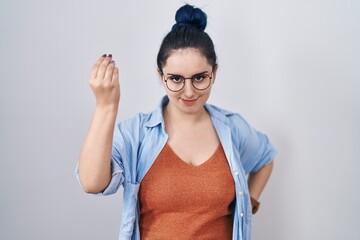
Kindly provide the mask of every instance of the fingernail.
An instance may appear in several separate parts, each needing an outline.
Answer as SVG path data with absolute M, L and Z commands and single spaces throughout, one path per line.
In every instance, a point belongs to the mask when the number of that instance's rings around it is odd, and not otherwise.
M 106 57 L 106 54 L 103 54 L 102 57 Z
M 112 54 L 109 54 L 108 57 L 111 58 L 112 58 Z

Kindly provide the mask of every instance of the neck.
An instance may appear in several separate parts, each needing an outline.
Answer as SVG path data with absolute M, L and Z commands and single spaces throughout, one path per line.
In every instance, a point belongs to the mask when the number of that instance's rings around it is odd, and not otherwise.
M 170 102 L 164 109 L 164 117 L 166 122 L 170 121 L 171 123 L 184 125 L 191 124 L 192 126 L 204 119 L 207 118 L 208 114 L 204 106 L 201 111 L 194 113 L 185 113 L 173 107 Z

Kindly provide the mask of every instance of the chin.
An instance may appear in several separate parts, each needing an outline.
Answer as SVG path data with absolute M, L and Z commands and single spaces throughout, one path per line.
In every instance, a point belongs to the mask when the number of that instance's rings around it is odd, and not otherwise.
M 195 114 L 202 110 L 203 110 L 204 106 L 205 103 L 199 100 L 198 98 L 198 102 L 197 102 L 193 105 L 189 106 L 183 103 L 181 99 L 179 102 L 178 108 L 183 112 L 187 114 Z

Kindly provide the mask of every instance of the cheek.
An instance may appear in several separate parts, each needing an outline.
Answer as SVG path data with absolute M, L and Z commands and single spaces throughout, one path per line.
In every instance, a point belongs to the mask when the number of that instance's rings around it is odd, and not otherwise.
M 169 98 L 178 98 L 180 94 L 180 92 L 173 92 L 168 89 L 165 82 L 163 82 L 163 86 L 166 93 Z
M 208 89 L 207 89 L 203 91 L 202 90 L 202 95 L 210 95 L 212 87 L 212 84 L 211 84 Z
M 168 90 L 167 89 L 167 94 L 169 98 L 176 99 L 178 99 L 180 95 L 180 94 L 176 92 L 172 92 Z

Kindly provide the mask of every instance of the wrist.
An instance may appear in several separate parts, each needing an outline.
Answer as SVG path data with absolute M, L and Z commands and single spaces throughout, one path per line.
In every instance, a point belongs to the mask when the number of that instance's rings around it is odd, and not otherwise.
M 95 111 L 105 113 L 113 113 L 117 114 L 118 110 L 118 104 L 103 104 L 97 103 L 95 107 Z

